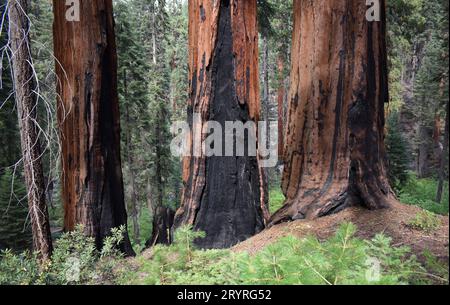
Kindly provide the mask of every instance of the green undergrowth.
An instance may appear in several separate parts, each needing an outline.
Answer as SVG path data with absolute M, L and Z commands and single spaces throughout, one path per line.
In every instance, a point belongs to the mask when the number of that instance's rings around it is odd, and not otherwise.
M 105 238 L 102 250 L 98 251 L 96 248 L 94 239 L 86 237 L 82 226 L 78 226 L 75 231 L 63 234 L 56 242 L 51 261 L 41 262 L 37 253 L 24 252 L 17 254 L 9 250 L 0 252 L 0 285 L 67 285 L 109 283 L 113 282 L 113 270 L 123 258 L 117 249 L 123 239 L 124 227 L 113 229 L 110 236 Z
M 422 265 L 408 247 L 394 247 L 389 237 L 379 234 L 369 241 L 355 237 L 356 227 L 350 223 L 343 223 L 333 237 L 322 242 L 312 235 L 301 239 L 292 236 L 284 237 L 253 255 L 243 252 L 239 253 L 228 250 L 199 250 L 194 245 L 194 240 L 206 236 L 201 232 L 195 232 L 188 227 L 181 228 L 175 234 L 175 242 L 169 246 L 158 246 L 133 258 L 124 258 L 116 250 L 122 239 L 124 228 L 113 230 L 111 236 L 106 239 L 102 251 L 97 250 L 93 239 L 85 237 L 81 226 L 74 232 L 65 234 L 58 240 L 51 260 L 43 264 L 39 261 L 37 255 L 28 253 L 16 254 L 10 251 L 5 251 L 0 254 L 0 285 L 42 285 L 118 284 L 123 285 L 195 285 L 208 284 L 239 285 L 243 284 L 280 285 L 286 284 L 329 285 L 357 284 L 361 285 L 382 284 L 392 285 L 403 284 L 448 284 L 448 268 L 429 252 L 423 254 L 426 262 Z
M 437 215 L 429 211 L 425 210 L 423 210 L 415 215 L 415 216 L 408 224 L 411 228 L 427 232 L 431 232 L 436 230 L 441 226 L 441 222 Z
M 158 285 L 223 284 L 227 285 L 252 284 L 272 285 L 295 284 L 316 285 L 369 284 L 418 284 L 447 283 L 448 275 L 438 261 L 429 259 L 434 265 L 433 269 L 421 265 L 408 247 L 395 247 L 391 245 L 391 239 L 383 235 L 378 235 L 371 240 L 363 240 L 355 237 L 356 227 L 350 223 L 344 223 L 333 237 L 323 242 L 312 236 L 300 239 L 291 236 L 285 237 L 252 256 L 246 253 L 236 253 L 229 250 L 199 250 L 192 246 L 193 239 L 202 237 L 201 233 L 194 233 L 188 228 L 180 229 L 176 234 L 176 242 L 170 246 L 157 246 L 152 251 L 151 257 L 139 257 L 134 260 L 131 267 L 126 265 L 116 269 L 118 284 Z
M 285 200 L 285 196 L 283 194 L 281 190 L 281 188 L 272 188 L 269 193 L 269 209 L 271 214 L 275 213 L 275 212 L 283 206 Z
M 399 190 L 398 195 L 400 201 L 404 203 L 418 206 L 435 214 L 448 215 L 449 211 L 449 186 L 448 182 L 444 182 L 444 189 L 441 203 L 437 203 L 435 200 L 438 184 L 437 179 L 430 178 L 418 179 L 414 174 L 410 174 L 406 184 Z

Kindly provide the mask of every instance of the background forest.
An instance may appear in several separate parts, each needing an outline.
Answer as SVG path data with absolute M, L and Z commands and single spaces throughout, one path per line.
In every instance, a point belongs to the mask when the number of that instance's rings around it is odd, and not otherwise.
M 194 250 L 189 247 L 198 234 L 184 228 L 177 232 L 174 245 L 156 247 L 151 254 L 143 250 L 157 242 L 152 230 L 166 220 L 153 216 L 173 214 L 180 205 L 182 189 L 182 161 L 170 154 L 171 122 L 186 120 L 189 87 L 188 78 L 188 2 L 181 0 L 113 0 L 118 60 L 118 85 L 121 133 L 121 154 L 129 237 L 138 256 L 130 263 L 119 257 L 113 246 L 121 241 L 120 231 L 107 240 L 101 253 L 96 253 L 92 240 L 81 241 L 81 228 L 69 233 L 63 233 L 64 212 L 61 200 L 61 179 L 55 101 L 57 97 L 52 25 L 53 17 L 51 1 L 32 1 L 30 15 L 31 25 L 30 34 L 32 58 L 39 83 L 38 121 L 45 133 L 41 138 L 46 189 L 53 239 L 59 239 L 53 264 L 44 273 L 30 254 L 19 254 L 31 248 L 31 232 L 21 158 L 20 137 L 7 47 L 6 0 L 0 0 L 1 13 L 0 130 L 0 249 L 5 250 L 0 261 L 0 283 L 73 283 L 58 276 L 67 273 L 67 256 L 79 251 L 81 259 L 81 278 L 76 278 L 75 283 L 164 284 L 205 283 L 231 284 L 250 283 L 268 284 L 273 283 L 366 283 L 363 270 L 366 255 L 381 259 L 384 273 L 377 283 L 448 283 L 448 274 L 441 258 L 429 253 L 414 253 L 418 259 L 406 248 L 392 247 L 389 237 L 381 235 L 369 239 L 356 234 L 358 224 L 343 223 L 334 235 L 325 241 L 312 236 L 305 239 L 286 237 L 265 248 L 255 256 L 223 250 Z M 388 57 L 390 102 L 386 109 L 386 142 L 389 180 L 400 202 L 422 208 L 408 225 L 426 234 L 440 226 L 440 215 L 448 216 L 449 207 L 448 162 L 449 111 L 448 0 L 388 0 L 387 5 Z M 258 0 L 260 85 L 261 93 L 261 118 L 284 124 L 287 114 L 292 32 L 293 26 L 291 1 L 277 0 Z M 281 207 L 285 199 L 280 188 L 282 168 L 281 164 L 267 170 L 270 212 L 273 213 Z M 339 255 L 342 240 L 348 240 L 352 246 L 339 265 L 329 268 Z M 21 266 L 30 272 L 20 275 L 15 266 Z M 274 256 L 279 259 L 277 265 L 267 262 Z M 304 270 L 301 279 L 294 270 Z M 317 266 L 314 272 L 307 272 L 312 265 Z

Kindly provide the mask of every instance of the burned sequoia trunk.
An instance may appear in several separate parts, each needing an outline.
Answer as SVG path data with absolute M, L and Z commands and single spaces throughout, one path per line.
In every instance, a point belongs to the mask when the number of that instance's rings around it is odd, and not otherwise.
M 64 1 L 54 0 L 54 43 L 58 80 L 58 119 L 60 124 L 62 153 L 62 173 L 63 197 L 65 212 L 64 226 L 67 231 L 73 230 L 77 224 L 83 224 L 86 234 L 95 238 L 98 248 L 111 229 L 127 224 L 127 216 L 125 208 L 120 153 L 120 139 L 119 110 L 117 88 L 117 62 L 112 5 L 112 0 L 100 0 L 94 1 L 80 0 L 80 21 L 71 21 L 66 19 L 67 6 Z M 133 253 L 127 232 L 121 250 L 129 256 Z
M 146 247 L 151 247 L 158 244 L 168 245 L 172 243 L 173 234 L 172 229 L 175 213 L 172 209 L 162 206 L 158 206 L 155 210 L 153 217 L 153 229 L 151 238 L 146 243 Z
M 371 209 L 387 207 L 394 198 L 387 179 L 385 164 L 384 129 L 384 107 L 388 100 L 388 86 L 386 60 L 385 29 L 385 2 L 381 1 L 381 21 L 370 22 L 366 20 L 367 7 L 364 1 L 295 0 L 294 5 L 294 33 L 293 37 L 290 100 L 284 157 L 285 163 L 282 186 L 287 199 L 285 205 L 270 220 L 271 225 L 284 221 L 307 218 L 316 218 L 337 212 L 350 205 L 359 204 Z
M 207 126 L 207 121 L 212 120 L 219 122 L 224 130 L 224 121 L 257 122 L 260 111 L 258 76 L 258 47 L 256 13 L 256 0 L 224 0 L 220 1 L 194 0 L 189 2 L 190 98 L 188 112 L 191 129 L 190 142 L 191 152 L 195 151 L 193 127 L 201 130 Z M 182 197 L 182 204 L 175 217 L 174 229 L 184 225 L 192 225 L 194 229 L 206 232 L 206 238 L 196 241 L 197 245 L 203 248 L 226 248 L 246 239 L 259 232 L 264 228 L 264 215 L 267 215 L 264 185 L 258 158 L 247 153 L 243 156 L 206 156 L 202 150 L 199 155 L 185 158 L 183 168 L 184 187 Z M 194 113 L 201 115 L 200 123 L 193 119 Z M 208 135 L 202 134 L 202 141 Z

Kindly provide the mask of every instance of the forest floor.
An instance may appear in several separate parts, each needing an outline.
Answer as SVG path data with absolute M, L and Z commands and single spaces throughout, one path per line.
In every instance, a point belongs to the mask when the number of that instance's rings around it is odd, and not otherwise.
M 325 243 L 341 228 L 343 223 L 352 223 L 356 228 L 355 236 L 362 240 L 371 240 L 379 233 L 391 238 L 390 246 L 394 248 L 407 246 L 417 258 L 423 267 L 427 268 L 430 275 L 440 279 L 437 283 L 447 282 L 442 272 L 446 273 L 449 256 L 449 217 L 432 214 L 430 227 L 426 223 L 422 226 L 414 227 L 421 215 L 429 215 L 420 207 L 398 203 L 394 203 L 390 208 L 376 211 L 370 211 L 362 207 L 353 207 L 336 214 L 314 220 L 301 220 L 279 224 L 265 230 L 251 238 L 231 248 L 233 252 L 246 252 L 252 257 L 284 237 L 293 236 L 301 239 L 308 236 L 312 236 Z M 128 259 L 118 266 L 115 272 L 120 284 L 161 284 L 185 283 L 194 280 L 203 283 L 214 283 L 229 280 L 228 275 L 217 273 L 216 269 L 212 268 L 221 258 L 230 256 L 230 252 L 207 252 L 197 251 L 194 259 L 189 265 L 184 262 L 183 250 L 176 248 L 171 249 L 163 247 L 158 250 L 158 254 L 154 254 L 154 249 L 148 249 L 136 257 Z M 439 266 L 439 271 L 429 264 L 430 254 Z M 246 255 L 246 261 L 250 261 Z
M 293 222 L 284 223 L 277 225 L 265 230 L 257 235 L 235 246 L 232 250 L 237 252 L 242 251 L 246 251 L 250 254 L 254 254 L 270 244 L 274 243 L 280 238 L 286 236 L 291 235 L 301 238 L 310 235 L 316 236 L 320 240 L 324 240 L 332 236 L 343 222 L 350 222 L 357 226 L 357 232 L 356 236 L 365 239 L 370 239 L 379 233 L 383 233 L 387 236 L 392 237 L 392 246 L 409 246 L 411 250 L 420 260 L 423 259 L 423 252 L 427 250 L 433 254 L 440 260 L 444 262 L 448 262 L 449 256 L 449 216 L 437 216 L 440 221 L 440 226 L 435 230 L 430 231 L 414 229 L 409 224 L 422 209 L 416 206 L 408 205 L 400 203 L 394 203 L 391 208 L 377 211 L 370 211 L 361 207 L 353 207 L 333 215 L 314 220 L 300 220 Z

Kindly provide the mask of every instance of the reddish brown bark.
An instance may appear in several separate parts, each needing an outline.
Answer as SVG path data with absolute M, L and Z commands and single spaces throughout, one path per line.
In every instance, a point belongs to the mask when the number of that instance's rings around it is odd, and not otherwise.
M 42 159 L 42 154 L 39 137 L 40 130 L 37 121 L 37 91 L 30 52 L 29 24 L 29 20 L 26 14 L 30 11 L 30 0 L 10 0 L 8 4 L 9 34 L 10 45 L 11 49 L 15 96 L 19 124 L 25 181 L 27 190 L 27 196 L 33 236 L 33 249 L 38 252 L 41 258 L 45 260 L 50 258 L 52 251 L 52 242 L 49 219 L 48 209 L 45 198 L 45 186 Z
M 258 37 L 256 17 L 256 0 L 224 0 L 218 1 L 194 0 L 189 2 L 189 40 L 190 94 L 188 115 L 192 127 L 193 122 L 192 113 L 201 113 L 201 127 L 209 120 L 215 120 L 223 125 L 225 121 L 258 121 L 260 111 L 258 69 Z M 264 213 L 268 214 L 265 203 L 264 183 L 258 159 L 250 156 L 238 157 L 207 157 L 203 155 L 199 157 L 191 157 L 184 160 L 183 172 L 184 188 L 182 196 L 182 204 L 175 217 L 174 228 L 184 225 L 193 225 L 194 229 L 206 231 L 206 238 L 198 242 L 199 246 L 206 248 L 223 248 L 231 246 L 261 231 L 264 226 Z M 189 140 L 193 148 L 192 133 Z
M 54 0 L 54 44 L 56 61 L 56 72 L 58 76 L 58 117 L 61 131 L 63 200 L 65 209 L 65 230 L 73 230 L 76 224 L 82 224 L 87 235 L 94 237 L 99 248 L 105 236 L 109 235 L 112 228 L 127 224 L 127 216 L 125 208 L 120 153 L 120 132 L 117 87 L 117 62 L 112 4 L 111 0 L 80 0 L 80 21 L 69 21 L 65 18 L 67 7 L 64 1 Z M 127 254 L 134 254 L 126 233 L 122 249 Z
M 367 7 L 364 1 L 294 0 L 294 33 L 293 37 L 290 100 L 284 159 L 285 163 L 282 187 L 287 199 L 284 207 L 272 217 L 271 224 L 294 219 L 314 218 L 334 213 L 352 204 L 360 204 L 372 209 L 387 207 L 394 198 L 387 180 L 385 165 L 384 130 L 384 107 L 388 100 L 385 34 L 385 3 L 381 0 L 382 22 L 370 22 L 365 19 Z
M 441 137 L 441 119 L 439 114 L 435 114 L 433 130 L 433 137 L 434 145 L 439 145 Z
M 285 89 L 283 76 L 284 74 L 284 60 L 282 55 L 280 53 L 277 60 L 277 66 L 279 78 L 279 82 L 277 92 L 277 98 L 278 120 L 278 154 L 280 157 L 283 156 L 284 146 L 284 105 Z

